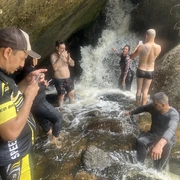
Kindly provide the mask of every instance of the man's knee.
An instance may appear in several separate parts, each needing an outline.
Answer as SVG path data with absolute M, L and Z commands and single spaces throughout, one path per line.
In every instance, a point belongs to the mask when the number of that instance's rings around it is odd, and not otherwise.
M 139 145 L 144 145 L 145 143 L 144 138 L 143 137 L 139 137 L 136 142 L 138 146 Z
M 69 98 L 72 98 L 70 99 L 74 98 L 74 90 L 70 91 L 68 94 Z
M 148 142 L 149 143 L 146 137 L 145 136 L 141 136 L 139 137 L 138 137 L 137 141 L 137 145 L 142 145 L 140 146 L 144 145 L 142 146 L 147 146 Z

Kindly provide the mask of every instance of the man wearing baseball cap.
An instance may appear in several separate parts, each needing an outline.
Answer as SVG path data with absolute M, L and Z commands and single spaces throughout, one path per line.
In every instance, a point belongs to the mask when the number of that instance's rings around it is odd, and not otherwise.
M 34 99 L 37 93 L 39 88 L 38 83 L 35 78 L 40 73 L 46 72 L 46 69 L 42 69 L 32 72 L 27 78 L 22 80 L 17 86 L 14 81 L 9 75 L 13 74 L 14 72 L 23 67 L 26 59 L 28 55 L 34 58 L 38 59 L 42 56 L 31 50 L 31 47 L 28 34 L 20 29 L 15 27 L 9 27 L 0 29 L 0 177 L 4 180 L 8 179 L 19 180 L 32 180 L 32 175 L 30 161 L 32 146 L 34 143 L 34 134 L 36 127 L 35 122 L 30 112 L 31 107 Z M 43 79 L 43 75 L 42 73 L 40 81 L 44 80 Z

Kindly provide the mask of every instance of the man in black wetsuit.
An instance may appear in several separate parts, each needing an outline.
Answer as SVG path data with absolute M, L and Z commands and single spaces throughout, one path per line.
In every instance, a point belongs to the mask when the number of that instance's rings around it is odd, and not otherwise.
M 167 95 L 163 92 L 160 92 L 155 94 L 152 98 L 152 103 L 146 105 L 140 106 L 136 108 L 131 111 L 127 111 L 124 115 L 131 115 L 138 114 L 144 112 L 148 112 L 151 114 L 152 122 L 151 126 L 150 131 L 141 133 L 137 140 L 137 158 L 139 162 L 143 163 L 146 157 L 147 149 L 151 149 L 151 157 L 154 161 L 154 167 L 158 170 L 163 170 L 168 161 L 171 150 L 174 145 L 176 140 L 175 133 L 178 126 L 179 120 L 179 114 L 177 110 L 170 106 L 169 107 L 168 99 Z

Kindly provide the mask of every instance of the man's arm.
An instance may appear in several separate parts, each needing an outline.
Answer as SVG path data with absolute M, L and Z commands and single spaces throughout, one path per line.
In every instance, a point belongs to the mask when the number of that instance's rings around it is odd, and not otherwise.
M 167 140 L 168 141 L 170 141 L 175 135 L 175 133 L 177 129 L 179 122 L 179 114 L 175 109 L 171 111 L 170 114 L 170 119 L 167 130 L 165 131 L 162 137 L 163 138 Z
M 172 110 L 170 113 L 170 119 L 167 130 L 164 133 L 162 137 L 159 141 L 153 148 L 151 154 L 152 159 L 156 160 L 160 159 L 163 151 L 163 148 L 168 142 L 169 141 L 173 138 L 174 135 L 175 137 L 175 133 L 179 123 L 179 114 L 176 110 Z
M 125 114 L 126 115 L 132 115 L 130 116 L 134 115 L 144 112 L 149 112 L 150 108 L 151 110 L 152 103 L 146 105 L 140 106 L 130 111 L 126 111 Z
M 142 45 L 137 45 L 133 52 L 130 54 L 130 59 L 132 59 L 132 60 L 137 57 L 140 53 L 142 49 Z
M 24 100 L 22 105 L 19 111 L 17 113 L 16 110 L 14 103 L 9 100 L 7 103 L 1 103 L 0 106 L 2 109 L 4 106 L 5 110 L 5 111 L 0 113 L 1 124 L 0 125 L 0 137 L 5 140 L 7 141 L 11 141 L 15 140 L 19 136 L 27 121 L 28 115 L 29 117 L 30 110 L 34 99 L 37 94 L 39 87 L 37 82 L 35 81 L 28 85 L 25 91 L 24 92 Z M 6 118 L 5 122 L 1 122 L 5 119 Z M 8 111 L 8 109 L 11 109 L 11 111 Z M 12 110 L 14 114 L 12 116 Z
M 58 59 L 57 55 L 53 54 L 52 53 L 50 60 L 54 70 L 57 71 L 60 66 L 61 68 L 63 61 L 62 63 L 60 56 Z
M 33 71 L 29 74 L 21 81 L 18 83 L 18 87 L 21 92 L 24 93 L 24 92 L 27 87 L 32 81 L 36 80 L 37 76 L 40 75 L 40 77 L 37 82 L 39 83 L 44 81 L 45 74 L 44 73 L 48 70 L 46 69 L 40 69 Z
M 163 148 L 167 143 L 167 141 L 163 138 L 161 138 L 158 143 L 154 146 L 151 152 L 151 157 L 153 160 L 157 160 L 161 159 L 162 151 L 163 153 Z
M 68 53 L 67 56 L 67 62 L 70 66 L 74 66 L 75 65 L 74 60 L 70 57 L 70 53 Z
M 38 82 L 44 81 L 44 74 L 42 74 L 48 70 L 46 69 L 40 69 L 30 73 L 30 75 L 29 75 L 18 84 L 18 86 L 20 90 L 24 95 L 24 101 L 19 91 L 19 93 L 16 97 L 17 101 L 19 101 L 15 103 L 20 103 L 20 105 L 23 100 L 22 105 L 18 112 L 14 104 L 8 96 L 1 96 L 0 101 L 0 110 L 4 109 L 4 111 L 0 111 L 0 137 L 7 141 L 12 141 L 16 139 L 19 135 L 24 127 L 27 121 L 30 111 L 33 101 L 39 89 Z M 41 78 L 37 81 L 36 82 L 36 78 L 38 74 L 41 74 Z

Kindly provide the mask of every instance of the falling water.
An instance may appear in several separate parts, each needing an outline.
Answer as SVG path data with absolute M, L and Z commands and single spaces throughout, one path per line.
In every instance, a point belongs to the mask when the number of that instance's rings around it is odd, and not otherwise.
M 101 39 L 98 39 L 98 43 L 95 48 L 91 46 L 81 47 L 82 62 L 81 65 L 83 72 L 81 78 L 80 84 L 83 84 L 83 87 L 95 87 L 99 89 L 106 88 L 117 88 L 117 84 L 120 71 L 118 66 L 119 58 L 112 51 L 112 47 L 116 48 L 120 53 L 123 45 L 129 44 L 133 48 L 136 46 L 139 39 L 136 34 L 129 32 L 130 13 L 133 8 L 130 3 L 117 0 L 109 1 L 106 8 L 106 28 L 102 32 Z

